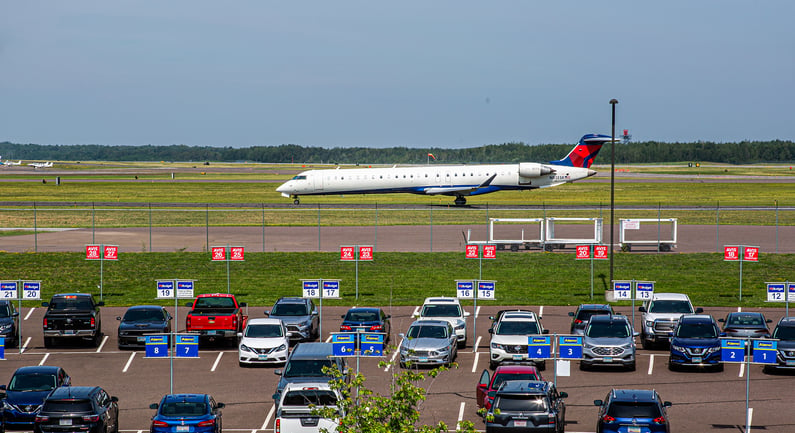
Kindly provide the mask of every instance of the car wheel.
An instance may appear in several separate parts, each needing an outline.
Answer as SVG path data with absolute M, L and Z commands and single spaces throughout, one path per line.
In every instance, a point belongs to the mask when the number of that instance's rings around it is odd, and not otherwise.
M 52 337 L 44 337 L 44 346 L 45 348 L 49 348 L 53 346 L 54 345 L 54 341 Z
M 102 337 L 101 333 L 97 333 L 92 340 L 91 343 L 93 347 L 97 347 L 100 345 Z
M 715 371 L 720 372 L 724 371 L 724 364 L 722 363 L 720 363 L 715 366 Z
M 633 361 L 633 362 L 627 365 L 627 369 L 630 371 L 635 371 L 636 369 L 636 362 Z
M 771 374 L 775 371 L 774 368 L 773 368 L 769 366 L 764 366 L 763 369 L 763 373 L 766 374 Z
M 587 371 L 589 366 L 585 363 L 581 361 L 579 367 L 580 370 L 583 371 Z
M 641 333 L 641 336 L 640 336 L 643 349 L 647 350 L 651 349 L 653 345 L 652 344 L 648 339 L 647 341 L 646 335 L 645 333 Z
M 678 366 L 676 364 L 669 362 L 668 365 L 668 369 L 671 371 L 676 371 L 678 370 Z

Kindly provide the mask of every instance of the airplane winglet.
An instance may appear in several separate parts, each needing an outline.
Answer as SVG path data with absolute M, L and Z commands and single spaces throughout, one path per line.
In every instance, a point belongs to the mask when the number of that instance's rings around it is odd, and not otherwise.
M 479 186 L 477 187 L 479 188 L 483 188 L 489 186 L 494 179 L 495 179 L 497 175 L 496 173 L 490 177 Z

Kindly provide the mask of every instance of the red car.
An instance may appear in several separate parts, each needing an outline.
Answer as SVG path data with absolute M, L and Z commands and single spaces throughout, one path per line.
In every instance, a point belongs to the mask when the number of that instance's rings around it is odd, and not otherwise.
M 535 366 L 521 365 L 502 365 L 497 368 L 491 376 L 488 369 L 484 369 L 479 382 L 476 388 L 476 400 L 479 408 L 490 409 L 492 403 L 497 390 L 502 383 L 508 380 L 533 380 L 542 381 L 544 380 Z

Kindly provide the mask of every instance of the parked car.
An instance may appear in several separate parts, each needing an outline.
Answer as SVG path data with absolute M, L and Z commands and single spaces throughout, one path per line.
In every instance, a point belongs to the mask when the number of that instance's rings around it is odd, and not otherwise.
M 117 397 L 108 395 L 105 390 L 97 386 L 62 386 L 52 391 L 44 401 L 41 410 L 35 419 L 34 433 L 63 433 L 67 431 L 95 433 L 119 433 Z
M 279 433 L 283 432 L 296 433 L 319 433 L 323 430 L 331 432 L 336 431 L 339 421 L 338 419 L 326 418 L 314 413 L 314 410 L 330 408 L 339 414 L 337 403 L 340 399 L 339 393 L 331 388 L 327 382 L 320 382 L 316 383 L 293 383 L 286 385 L 281 395 L 281 399 L 277 405 L 276 415 L 274 423 L 274 432 Z
M 346 314 L 341 316 L 343 320 L 340 326 L 340 332 L 370 332 L 385 333 L 384 340 L 384 344 L 388 343 L 390 339 L 391 329 L 391 316 L 386 314 L 382 309 L 374 307 L 356 307 L 348 310 Z
M 493 323 L 488 333 L 492 334 L 489 346 L 489 368 L 494 369 L 502 363 L 525 364 L 531 364 L 536 366 L 541 370 L 545 369 L 546 363 L 544 359 L 531 358 L 528 351 L 528 336 L 547 334 L 548 330 L 544 329 L 539 319 L 534 312 L 530 311 L 517 310 L 515 311 L 501 311 L 496 317 L 492 317 Z
M 417 317 L 419 319 L 442 320 L 449 322 L 453 328 L 454 332 L 457 337 L 457 343 L 459 348 L 465 347 L 467 339 L 467 332 L 466 317 L 469 317 L 470 313 L 463 310 L 458 299 L 450 297 L 430 297 L 425 299 Z
M 237 343 L 237 335 L 245 328 L 248 317 L 243 311 L 243 307 L 246 307 L 246 303 L 239 303 L 233 294 L 225 293 L 199 294 L 194 301 L 187 304 L 191 309 L 186 316 L 186 331 L 199 334 L 201 341 L 220 341 L 229 345 Z
M 70 385 L 71 380 L 68 374 L 61 367 L 41 365 L 21 367 L 16 370 L 12 376 L 8 385 L 0 385 L 0 390 L 3 394 L 2 399 L 2 421 L 0 425 L 5 428 L 32 430 L 36 417 L 44 400 L 50 392 L 58 387 Z
M 568 314 L 572 319 L 570 327 L 570 333 L 576 335 L 583 335 L 586 324 L 591 316 L 595 315 L 614 314 L 612 306 L 608 304 L 580 304 L 575 312 L 569 312 Z
M 680 318 L 670 343 L 669 369 L 674 370 L 680 367 L 712 367 L 720 372 L 724 369 L 721 360 L 721 349 L 720 334 L 717 323 L 711 315 L 693 314 L 691 315 L 684 315 Z
M 485 417 L 487 433 L 540 431 L 562 433 L 565 427 L 565 414 L 566 408 L 563 400 L 569 396 L 564 392 L 559 393 L 552 382 L 540 381 L 510 380 L 503 383 L 496 393 L 493 404 Z
M 624 433 L 633 432 L 656 433 L 670 433 L 670 424 L 666 409 L 671 406 L 671 402 L 663 402 L 657 392 L 653 390 L 623 389 L 612 389 L 604 400 L 594 400 L 594 405 L 599 407 L 596 430 L 599 433 Z
M 271 364 L 275 363 L 282 364 L 286 363 L 289 351 L 289 341 L 287 329 L 281 320 L 273 318 L 258 318 L 248 320 L 245 330 L 238 335 L 240 340 L 238 350 L 239 365 L 243 366 L 255 364 Z
M 496 368 L 492 375 L 488 369 L 484 369 L 476 388 L 476 402 L 479 408 L 490 409 L 498 388 L 506 381 L 511 380 L 529 380 L 544 381 L 539 371 L 535 366 L 523 365 L 503 365 Z
M 85 293 L 54 294 L 49 302 L 42 302 L 42 306 L 47 307 L 43 320 L 44 347 L 52 347 L 57 341 L 78 340 L 87 340 L 94 346 L 99 346 L 102 335 L 100 307 L 104 305 L 102 301 L 96 302 L 91 294 Z
M 773 322 L 769 319 L 766 319 L 762 312 L 729 312 L 724 320 L 723 318 L 717 320 L 723 324 L 723 332 L 726 337 L 745 338 L 770 338 L 771 334 L 767 324 Z
M 769 373 L 779 369 L 790 370 L 795 369 L 795 317 L 783 317 L 777 324 L 772 334 L 772 338 L 778 340 L 777 345 L 777 365 L 765 365 L 763 369 L 765 373 Z
M 417 320 L 411 324 L 406 334 L 400 334 L 401 340 L 399 348 L 399 363 L 402 368 L 412 365 L 450 365 L 457 357 L 458 340 L 451 324 L 444 320 Z
M 16 347 L 19 342 L 19 315 L 14 306 L 12 301 L 6 300 L 0 300 L 0 337 L 4 337 L 4 345 L 7 347 Z
M 345 380 L 349 380 L 349 374 L 345 358 L 333 355 L 333 347 L 331 343 L 317 342 L 304 342 L 297 345 L 290 354 L 284 368 L 274 370 L 274 374 L 280 376 L 276 392 L 272 396 L 277 407 L 281 398 L 281 394 L 286 385 L 290 383 L 303 383 L 325 381 L 331 381 L 332 375 L 323 371 L 324 367 L 336 368 L 342 373 Z
M 590 317 L 587 323 L 583 337 L 583 356 L 580 362 L 580 369 L 585 370 L 595 365 L 608 366 L 620 366 L 634 371 L 636 367 L 636 353 L 635 338 L 640 333 L 634 332 L 627 317 L 622 315 L 595 315 Z
M 282 297 L 277 300 L 272 309 L 264 312 L 269 317 L 279 319 L 283 321 L 287 328 L 290 339 L 300 341 L 311 341 L 316 340 L 319 336 L 319 315 L 314 303 L 311 299 L 307 298 L 291 297 Z
M 202 433 L 222 433 L 222 413 L 220 409 L 225 407 L 224 403 L 216 402 L 212 396 L 207 394 L 170 394 L 164 396 L 159 403 L 152 403 L 149 408 L 157 410 L 152 419 L 150 433 L 175 433 L 179 432 Z
M 669 342 L 671 334 L 674 330 L 680 317 L 684 314 L 698 314 L 703 312 L 702 308 L 694 308 L 689 298 L 686 294 L 673 293 L 654 293 L 651 300 L 645 301 L 643 306 L 639 307 L 639 311 L 643 313 L 642 318 L 641 342 L 644 349 L 649 349 L 659 343 L 665 343 Z
M 163 306 L 147 305 L 129 307 L 123 316 L 117 317 L 119 324 L 117 332 L 119 349 L 128 348 L 136 348 L 145 347 L 145 336 L 148 334 L 167 334 L 171 332 L 171 322 L 172 318 L 169 312 Z

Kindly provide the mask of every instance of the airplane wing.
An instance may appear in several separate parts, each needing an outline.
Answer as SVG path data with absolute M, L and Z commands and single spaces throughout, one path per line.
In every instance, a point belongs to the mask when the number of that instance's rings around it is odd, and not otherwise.
M 439 187 L 431 187 L 424 190 L 425 194 L 431 195 L 448 194 L 465 193 L 469 193 L 479 190 L 477 189 L 488 187 L 495 178 L 496 178 L 497 174 L 494 174 L 481 184 L 477 186 L 461 186 Z

